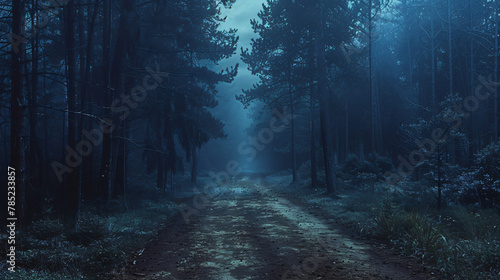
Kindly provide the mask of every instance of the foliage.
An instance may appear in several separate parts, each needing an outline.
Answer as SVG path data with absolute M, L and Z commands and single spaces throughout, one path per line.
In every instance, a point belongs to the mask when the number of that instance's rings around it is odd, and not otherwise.
M 361 172 L 368 173 L 374 173 L 375 171 L 375 166 L 369 162 L 365 160 L 361 160 L 357 155 L 353 154 L 349 154 L 346 158 L 340 170 L 345 173 L 351 175 Z
M 346 158 L 341 168 L 341 171 L 348 175 L 352 175 L 360 173 L 369 173 L 374 174 L 378 177 L 383 173 L 393 168 L 392 162 L 389 158 L 383 157 L 377 154 L 369 154 L 366 160 L 361 160 L 357 155 L 353 154 L 349 154 Z
M 476 190 L 479 201 L 482 207 L 497 207 L 500 211 L 500 143 L 493 143 L 482 150 L 476 155 L 475 164 L 473 171 L 473 175 L 475 180 L 473 186 Z
M 348 188 L 349 186 L 354 187 L 358 190 L 363 190 L 376 191 L 381 188 L 380 183 L 382 180 L 382 174 L 387 171 L 391 170 L 393 168 L 391 160 L 385 157 L 380 156 L 376 154 L 370 154 L 366 160 L 361 160 L 356 154 L 349 154 L 340 168 L 339 173 L 339 177 L 341 177 Z
M 474 164 L 469 170 L 463 172 L 448 184 L 445 192 L 449 200 L 455 203 L 459 203 L 467 205 L 474 205 L 481 208 L 495 208 L 500 210 L 500 144 L 494 143 L 485 148 L 475 155 Z
M 143 152 L 143 159 L 149 172 L 158 171 L 158 188 L 163 188 L 163 172 L 168 171 L 176 173 L 182 170 L 183 157 L 177 152 L 179 145 L 185 153 L 185 159 L 190 162 L 196 151 L 211 139 L 225 138 L 224 123 L 214 117 L 212 109 L 218 105 L 216 84 L 221 83 L 230 83 L 237 74 L 238 64 L 220 71 L 215 68 L 219 61 L 230 57 L 235 53 L 238 40 L 235 29 L 223 30 L 219 28 L 224 19 L 220 18 L 220 1 L 198 1 L 189 4 L 177 3 L 152 5 L 145 8 L 145 14 L 155 15 L 152 19 L 142 23 L 145 31 L 143 39 L 153 57 L 175 78 L 171 79 L 159 90 L 153 93 L 157 102 L 150 103 L 147 109 L 151 112 L 162 112 L 158 114 L 148 114 L 144 136 L 144 142 L 147 148 Z M 226 6 L 233 1 L 225 1 Z M 189 75 L 179 74 L 175 73 L 189 73 Z
M 458 222 L 458 227 L 456 230 L 461 236 L 463 238 L 471 240 L 500 239 L 500 221 L 496 219 L 500 216 L 495 211 L 489 210 L 483 210 L 479 212 L 472 211 L 462 206 L 455 206 L 452 213 L 450 215 Z

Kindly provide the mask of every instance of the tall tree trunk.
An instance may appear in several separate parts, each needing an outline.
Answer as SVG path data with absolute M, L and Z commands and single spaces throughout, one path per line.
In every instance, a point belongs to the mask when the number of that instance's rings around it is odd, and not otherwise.
M 313 94 L 314 90 L 313 89 L 311 85 L 310 94 L 310 150 L 311 172 L 311 187 L 316 189 L 317 185 L 317 173 L 316 152 L 316 142 L 315 138 L 314 121 L 314 105 L 315 103 Z
M 79 108 L 78 108 L 80 112 L 85 112 L 84 104 L 85 104 L 84 90 L 86 82 L 84 77 L 85 73 L 85 61 L 86 55 L 84 46 L 86 39 L 84 27 L 85 17 L 84 18 L 86 5 L 84 5 L 84 0 L 78 0 L 78 7 L 76 12 L 78 19 L 77 31 L 78 35 L 78 63 L 79 67 L 78 74 L 78 85 L 79 93 L 78 98 L 79 104 Z M 85 118 L 82 116 L 77 116 L 77 127 L 76 131 L 78 132 L 76 135 L 78 144 L 82 139 L 82 135 L 83 123 Z M 77 167 L 78 169 L 79 179 L 82 196 L 82 198 L 84 194 L 83 187 L 83 178 L 85 177 L 82 172 L 83 170 L 83 162 L 87 160 L 87 156 L 82 156 L 82 163 Z M 90 32 L 88 36 L 91 36 Z
M 349 109 L 348 96 L 346 93 L 345 108 L 345 157 L 346 159 L 349 153 Z
M 495 137 L 494 141 L 496 142 L 499 140 L 498 123 L 498 69 L 499 47 L 499 30 L 498 7 L 498 1 L 496 1 L 495 8 L 495 37 L 495 47 L 494 52 L 495 50 L 494 61 L 494 84 L 495 82 L 494 91 L 494 137 Z
M 411 42 L 409 34 L 411 34 L 409 30 L 407 32 L 408 35 L 407 40 L 408 55 L 409 71 L 409 79 L 410 89 L 411 99 L 417 104 L 422 101 L 417 100 L 420 99 L 416 96 L 415 96 L 413 84 L 413 58 Z
M 431 71 L 432 79 L 431 84 L 432 90 L 431 88 L 432 94 L 432 105 L 433 113 L 436 113 L 437 109 L 436 87 L 436 69 L 435 48 L 435 38 L 434 17 L 434 1 L 431 0 L 431 32 Z
M 44 107 L 44 118 L 43 127 L 44 127 L 43 131 L 44 137 L 43 136 L 44 141 L 43 154 L 43 158 L 48 159 L 49 157 L 49 153 L 48 134 L 49 136 L 48 129 L 48 125 L 49 121 L 47 115 L 48 117 L 48 109 Z M 47 96 L 47 78 L 44 74 L 43 79 L 43 96 Z M 43 57 L 43 69 L 47 69 L 47 57 Z M 47 183 L 44 188 L 46 196 L 50 195 L 49 194 L 49 188 Z
M 291 181 L 296 182 L 297 180 L 297 168 L 296 161 L 295 140 L 295 133 L 294 116 L 293 118 L 294 110 L 293 94 L 290 90 L 290 102 L 291 110 L 290 112 L 292 117 L 291 118 L 291 123 L 290 121 L 291 129 L 291 145 L 292 165 L 292 176 L 293 180 Z
M 69 194 L 69 181 L 67 175 L 62 181 L 59 186 L 59 190 L 57 202 L 61 215 L 63 219 L 67 218 L 67 206 Z M 65 158 L 67 153 L 66 147 L 69 145 L 67 145 L 68 111 L 69 111 L 68 107 L 68 103 L 66 101 L 66 111 L 62 112 L 62 116 L 61 135 L 62 136 L 61 143 L 61 162 L 65 162 Z M 66 63 L 65 64 L 65 77 L 68 77 L 68 68 Z M 63 20 L 63 32 L 65 32 L 66 24 Z M 68 57 L 65 57 L 65 63 L 66 61 Z M 64 50 L 65 54 L 66 56 L 66 50 Z
M 157 157 L 157 181 L 156 183 L 159 190 L 163 191 L 165 190 L 164 179 L 165 170 L 164 157 L 162 154 L 158 154 Z
M 175 191 L 174 185 L 173 184 L 174 174 L 173 169 L 170 174 L 171 174 L 170 179 L 170 184 L 172 193 L 173 192 Z
M 449 70 L 449 93 L 452 97 L 453 91 L 453 63 L 452 58 L 453 60 L 452 49 L 452 36 L 451 15 L 451 0 L 448 0 L 448 50 Z
M 131 92 L 135 84 L 135 80 L 133 71 L 137 66 L 137 50 L 136 46 L 139 38 L 131 38 L 128 34 L 132 33 L 136 35 L 139 34 L 139 28 L 128 25 L 129 16 L 127 15 L 126 21 L 124 29 L 127 34 L 123 39 L 126 45 L 122 56 L 118 57 L 115 56 L 114 63 L 125 65 L 124 60 L 125 62 L 124 56 L 128 55 L 128 61 L 130 66 L 127 71 L 123 71 L 123 70 L 115 74 L 122 76 L 125 74 L 126 78 L 119 78 L 117 82 L 123 86 L 115 88 L 120 88 L 123 90 L 116 93 L 115 97 L 120 96 L 120 93 L 126 94 Z M 127 156 L 126 143 L 128 127 L 127 128 L 128 122 L 126 118 L 122 120 L 116 120 L 120 124 L 118 132 L 120 136 L 118 139 L 118 152 L 115 169 L 116 170 L 115 179 L 113 185 L 115 199 L 119 196 L 125 198 L 126 186 L 127 179 L 126 170 Z M 130 3 L 125 3 L 129 6 L 124 7 L 129 14 L 133 8 L 133 1 Z M 115 71 L 115 64 L 111 72 Z M 117 63 L 117 59 L 123 60 Z
M 470 62 L 469 74 L 470 72 L 469 79 L 469 92 L 470 90 L 469 96 L 475 96 L 474 85 L 474 70 L 475 66 L 474 59 L 474 54 L 473 21 L 472 0 L 469 0 L 469 21 L 470 27 L 469 50 Z M 470 128 L 469 145 L 467 157 L 468 157 L 467 164 L 468 167 L 472 166 L 474 155 L 477 152 L 476 147 L 478 140 L 476 138 L 478 134 L 478 130 L 476 124 L 476 119 L 475 114 L 471 114 Z
M 167 159 L 164 154 L 158 153 L 156 154 L 157 166 L 157 182 L 156 182 L 158 190 L 165 191 L 166 189 L 165 178 L 167 175 L 166 165 L 168 164 Z M 156 135 L 156 145 L 160 151 L 161 149 L 162 151 L 163 143 L 163 139 L 162 135 L 161 130 L 164 120 L 165 119 L 159 119 L 155 122 L 154 126 L 156 131 L 155 137 Z
M 77 130 L 76 109 L 76 61 L 75 38 L 75 4 L 70 1 L 64 9 L 65 13 L 65 27 L 66 61 L 68 71 L 67 78 L 67 91 L 68 113 L 68 146 L 79 154 L 82 153 L 76 148 L 77 138 L 76 128 Z M 81 191 L 78 171 L 80 170 L 78 166 L 68 175 L 68 182 L 69 186 L 67 202 L 68 200 L 69 220 L 75 227 L 77 229 L 80 206 Z
M 124 77 L 125 71 L 127 52 L 129 50 L 132 43 L 130 39 L 129 32 L 132 27 L 129 23 L 129 14 L 133 11 L 134 0 L 126 0 L 122 2 L 122 6 L 119 26 L 112 64 L 111 69 L 111 87 L 115 90 L 111 95 L 112 98 L 118 98 L 125 93 L 125 81 Z M 116 131 L 111 134 L 119 136 L 111 138 L 115 138 L 118 145 L 112 145 L 112 147 L 118 147 L 117 151 L 114 153 L 112 148 L 111 153 L 112 157 L 116 152 L 116 160 L 112 158 L 111 170 L 115 170 L 115 179 L 111 185 L 110 193 L 114 193 L 113 189 L 117 188 L 121 190 L 124 186 L 124 168 L 125 164 L 124 135 L 124 120 L 120 120 L 115 116 L 110 118 L 117 127 Z
M 379 154 L 383 154 L 384 152 L 383 142 L 382 123 L 380 104 L 379 89 L 378 85 L 380 84 L 380 75 L 376 74 L 376 75 L 374 95 L 375 101 L 375 107 L 376 135 L 376 145 L 377 150 L 375 151 L 379 153 Z
M 197 151 L 196 147 L 194 147 L 192 153 L 192 161 L 191 178 L 191 182 L 192 184 L 196 184 L 197 179 L 198 163 L 197 155 Z
M 116 165 L 113 184 L 113 199 L 118 199 L 119 197 L 123 197 L 124 193 L 125 185 L 125 140 L 124 142 L 125 134 L 125 128 L 126 122 L 125 120 L 121 122 L 121 126 L 118 132 L 120 138 L 118 140 L 118 148 L 116 161 Z
M 369 91 L 371 107 L 371 145 L 372 152 L 376 153 L 376 145 L 375 143 L 376 133 L 375 107 L 375 101 L 373 89 L 373 62 L 372 57 L 373 47 L 372 42 L 373 20 L 372 11 L 373 5 L 372 0 L 369 0 L 368 5 L 368 52 L 369 74 Z
M 39 47 L 38 34 L 35 34 L 31 39 L 32 50 L 31 55 L 32 64 L 31 83 L 31 92 L 28 97 L 29 109 L 29 125 L 30 129 L 29 148 L 29 161 L 31 178 L 30 183 L 31 186 L 43 186 L 43 175 L 44 165 L 40 147 L 37 135 L 37 111 L 38 87 L 38 49 Z M 38 0 L 32 0 L 31 3 L 31 21 L 32 26 L 37 26 L 37 14 Z
M 127 176 L 128 172 L 128 164 L 127 166 L 128 158 L 128 142 L 124 141 L 124 160 L 123 173 L 124 171 L 122 191 L 123 202 L 127 210 L 128 210 L 127 199 L 127 188 L 128 180 Z M 124 127 L 124 132 L 125 138 L 128 138 L 130 134 L 129 125 L 129 123 L 125 120 L 123 125 Z
M 104 86 L 103 93 L 104 106 L 108 108 L 111 106 L 112 99 L 110 89 L 110 30 L 111 26 L 110 19 L 110 0 L 104 0 L 103 3 L 103 82 Z M 110 186 L 111 188 L 110 179 L 111 155 L 111 135 L 108 133 L 103 133 L 102 150 L 101 165 L 99 173 L 98 183 L 101 200 L 101 208 L 106 208 L 110 195 Z M 110 120 L 111 116 L 111 112 L 109 110 L 105 110 L 105 115 L 107 120 Z
M 288 66 L 288 86 L 290 102 L 291 118 L 291 124 L 290 122 L 291 130 L 291 145 L 292 167 L 292 181 L 295 182 L 297 181 L 297 168 L 296 161 L 295 140 L 295 133 L 294 116 L 293 118 L 294 112 L 294 98 L 293 94 L 292 73 L 292 66 L 291 61 Z
M 318 95 L 320 99 L 320 124 L 323 149 L 323 153 L 325 169 L 327 193 L 333 193 L 336 191 L 335 168 L 333 158 L 332 144 L 331 139 L 329 109 L 329 96 L 327 82 L 325 54 L 324 29 L 323 8 L 323 0 L 318 0 L 319 5 L 318 9 L 319 13 L 317 17 L 317 26 L 315 43 L 316 45 L 316 58 L 318 81 Z
M 164 157 L 164 178 L 163 185 L 166 193 L 168 185 L 168 171 L 167 167 L 168 165 L 168 161 L 167 157 Z
M 12 41 L 11 64 L 11 96 L 10 100 L 11 134 L 10 143 L 11 147 L 10 162 L 10 167 L 15 168 L 16 201 L 17 217 L 24 218 L 26 213 L 25 196 L 26 191 L 25 178 L 25 134 L 24 113 L 23 109 L 24 103 L 23 79 L 24 41 L 24 1 L 20 0 L 12 0 Z
M 80 110 L 85 113 L 92 114 L 92 105 L 89 105 L 92 101 L 91 95 L 88 94 L 89 85 L 91 70 L 91 65 L 93 54 L 92 49 L 93 51 L 92 45 L 94 38 L 95 23 L 98 11 L 99 4 L 95 2 L 91 20 L 89 23 L 85 51 L 81 58 L 81 62 L 84 67 L 82 82 L 80 100 Z M 89 153 L 89 155 L 83 158 L 82 163 L 81 175 L 82 179 L 82 190 L 87 198 L 96 199 L 98 191 L 95 188 L 93 182 L 94 181 L 93 174 L 93 158 L 94 154 L 93 149 Z M 80 124 L 81 132 L 86 131 L 91 131 L 92 127 L 92 120 L 85 118 L 80 118 Z M 84 135 L 79 135 L 80 139 L 82 139 Z M 84 39 L 83 33 L 80 39 Z M 86 41 L 81 41 L 82 45 Z M 83 18 L 83 12 L 81 14 Z

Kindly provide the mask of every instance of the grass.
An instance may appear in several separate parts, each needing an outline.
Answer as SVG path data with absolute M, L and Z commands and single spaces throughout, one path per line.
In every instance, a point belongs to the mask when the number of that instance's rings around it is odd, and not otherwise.
M 165 223 L 176 211 L 176 207 L 172 202 L 164 201 L 152 202 L 148 201 L 143 209 L 124 212 L 115 212 L 106 216 L 97 214 L 95 210 L 87 209 L 83 211 L 78 232 L 64 230 L 61 220 L 46 218 L 35 222 L 18 233 L 19 242 L 23 245 L 18 248 L 18 258 L 16 266 L 16 273 L 10 273 L 5 269 L 0 272 L 0 279 L 108 279 L 118 274 L 121 268 L 130 261 L 135 252 L 141 249 L 156 236 L 159 230 L 164 227 Z
M 325 210 L 332 216 L 336 217 L 346 225 L 355 229 L 358 233 L 367 237 L 373 237 L 390 242 L 403 254 L 416 256 L 426 265 L 439 269 L 446 279 L 500 279 L 500 214 L 494 210 L 475 209 L 457 205 L 447 207 L 440 212 L 435 209 L 435 202 L 434 193 L 429 191 L 423 192 L 418 190 L 419 186 L 406 186 L 406 189 L 396 191 L 388 187 L 380 186 L 371 192 L 364 189 L 357 192 L 352 191 L 356 186 L 349 186 L 349 182 L 342 182 L 341 186 L 347 186 L 339 192 L 342 199 L 333 200 L 318 192 L 305 197 L 308 203 L 315 204 Z
M 409 212 L 397 204 L 402 202 L 388 199 L 375 208 L 373 212 L 377 224 L 376 235 L 381 238 L 387 238 L 405 254 L 419 257 L 424 263 L 437 267 L 445 277 L 452 279 L 500 279 L 500 237 L 499 233 L 500 217 L 497 212 L 490 210 L 477 210 L 473 211 L 463 206 L 451 206 L 441 213 L 432 209 L 430 205 L 422 205 L 420 209 L 414 207 Z

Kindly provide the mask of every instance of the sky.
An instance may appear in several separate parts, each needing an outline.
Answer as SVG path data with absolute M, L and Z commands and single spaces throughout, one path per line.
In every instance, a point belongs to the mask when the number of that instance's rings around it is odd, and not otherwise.
M 220 101 L 220 105 L 217 111 L 224 111 L 229 110 L 235 114 L 232 116 L 231 121 L 236 123 L 240 126 L 249 125 L 248 117 L 246 116 L 247 112 L 243 110 L 243 106 L 235 98 L 235 94 L 241 94 L 241 90 L 249 88 L 258 81 L 256 77 L 252 76 L 246 65 L 241 60 L 241 48 L 251 48 L 251 39 L 257 36 L 253 31 L 249 20 L 257 18 L 258 13 L 262 7 L 263 0 L 237 0 L 235 4 L 229 9 L 223 9 L 223 17 L 227 15 L 227 20 L 221 24 L 220 29 L 225 30 L 230 28 L 234 28 L 238 30 L 237 34 L 239 38 L 236 54 L 230 58 L 225 60 L 220 63 L 220 68 L 225 68 L 239 63 L 238 74 L 232 84 L 219 84 L 220 95 L 224 97 Z M 236 116 L 239 121 L 234 121 Z
M 222 15 L 227 17 L 226 21 L 221 24 L 220 29 L 225 29 L 234 28 L 238 30 L 237 34 L 239 38 L 236 54 L 232 57 L 219 63 L 219 68 L 225 68 L 239 63 L 238 74 L 232 84 L 221 84 L 218 86 L 219 94 L 219 104 L 212 112 L 214 116 L 221 120 L 225 125 L 225 131 L 229 138 L 221 140 L 213 140 L 203 147 L 200 153 L 200 166 L 202 169 L 215 165 L 215 161 L 226 161 L 237 155 L 237 148 L 239 144 L 247 138 L 246 130 L 251 122 L 248 116 L 248 110 L 245 110 L 241 102 L 236 100 L 235 95 L 242 93 L 242 89 L 248 89 L 259 80 L 256 77 L 252 76 L 246 65 L 240 60 L 241 48 L 251 48 L 251 39 L 257 36 L 253 31 L 249 20 L 257 18 L 257 14 L 261 10 L 264 0 L 237 0 L 230 9 L 222 9 Z

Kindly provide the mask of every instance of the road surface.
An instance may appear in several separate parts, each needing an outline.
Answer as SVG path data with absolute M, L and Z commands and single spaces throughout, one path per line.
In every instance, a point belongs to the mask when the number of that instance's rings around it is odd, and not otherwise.
M 430 279 L 428 272 L 409 258 L 403 258 L 374 242 L 367 242 L 352 238 L 333 217 L 325 218 L 321 211 L 300 203 L 300 199 L 284 192 L 276 192 L 271 184 L 266 184 L 263 179 L 254 179 L 244 178 L 236 182 L 222 194 L 208 200 L 208 206 L 196 214 L 189 216 L 189 224 L 179 215 L 173 224 L 161 232 L 123 273 L 118 279 L 187 279 L 220 280 L 239 279 L 243 280 L 330 279 Z

